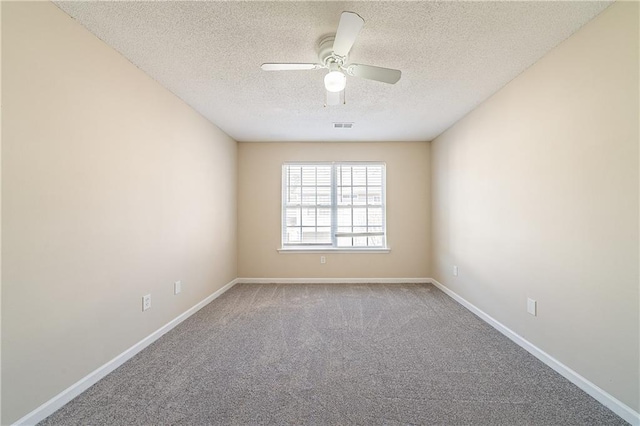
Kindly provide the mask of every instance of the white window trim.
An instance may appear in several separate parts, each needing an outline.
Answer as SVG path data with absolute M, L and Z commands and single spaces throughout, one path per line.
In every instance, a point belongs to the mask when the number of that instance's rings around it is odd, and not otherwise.
M 388 253 L 391 251 L 388 242 L 388 235 L 386 217 L 386 163 L 379 161 L 338 161 L 334 162 L 310 161 L 297 161 L 295 162 L 286 162 L 282 164 L 281 193 L 281 219 L 280 248 L 276 249 L 281 254 L 304 253 Z M 382 217 L 384 232 L 377 234 L 383 236 L 384 247 L 338 247 L 336 241 L 338 236 L 337 229 L 337 191 L 336 164 L 346 166 L 383 165 L 382 190 Z M 287 186 L 284 184 L 286 176 L 286 166 L 294 166 L 297 165 L 332 166 L 331 188 L 332 198 L 331 208 L 332 212 L 331 229 L 332 241 L 331 245 L 325 244 L 285 245 L 283 240 L 286 227 L 286 190 Z
M 304 253 L 314 254 L 323 253 L 370 253 L 374 254 L 385 253 L 391 253 L 391 247 L 381 248 L 376 248 L 378 247 L 370 248 L 361 247 L 347 248 L 339 247 L 323 248 L 311 247 L 307 248 L 300 246 L 296 247 L 292 247 L 280 248 L 276 250 L 281 254 Z

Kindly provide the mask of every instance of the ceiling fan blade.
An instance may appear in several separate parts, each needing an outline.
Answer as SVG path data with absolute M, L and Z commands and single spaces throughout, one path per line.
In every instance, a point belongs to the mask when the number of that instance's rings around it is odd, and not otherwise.
M 393 69 L 386 68 L 368 65 L 352 64 L 347 67 L 347 73 L 350 75 L 366 79 L 378 81 L 390 84 L 394 84 L 401 79 L 401 71 Z
M 299 63 L 265 63 L 261 65 L 261 69 L 267 71 L 274 71 L 297 70 L 312 70 L 320 68 L 321 66 L 317 64 Z
M 359 32 L 364 24 L 364 20 L 358 15 L 352 12 L 342 12 L 333 46 L 334 53 L 340 56 L 347 56 L 353 45 Z

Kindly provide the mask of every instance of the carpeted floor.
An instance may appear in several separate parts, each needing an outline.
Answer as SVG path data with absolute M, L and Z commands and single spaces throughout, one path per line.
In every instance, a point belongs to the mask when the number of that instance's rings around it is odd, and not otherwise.
M 239 424 L 359 424 L 366 425 L 385 424 L 578 425 L 626 424 L 623 420 L 432 286 L 427 284 L 237 285 L 41 423 L 42 425 Z

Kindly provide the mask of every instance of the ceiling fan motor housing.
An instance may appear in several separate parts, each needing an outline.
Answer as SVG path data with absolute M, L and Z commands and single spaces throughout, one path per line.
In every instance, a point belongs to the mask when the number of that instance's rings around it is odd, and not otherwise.
M 328 36 L 322 39 L 319 44 L 319 48 L 318 57 L 320 62 L 327 68 L 332 69 L 331 64 L 336 64 L 340 67 L 346 65 L 347 60 L 347 56 L 342 56 L 336 55 L 333 51 L 333 47 L 335 36 L 331 35 L 333 36 Z

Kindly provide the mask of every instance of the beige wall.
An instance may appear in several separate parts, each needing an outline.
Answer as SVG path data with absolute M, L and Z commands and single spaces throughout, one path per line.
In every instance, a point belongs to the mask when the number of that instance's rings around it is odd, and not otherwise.
M 236 143 L 50 3 L 2 3 L 2 143 L 2 425 L 15 421 L 200 301 L 236 277 Z M 152 309 L 141 312 L 141 296 L 152 293 Z M 182 294 L 173 296 L 173 281 L 183 280 Z
M 531 342 L 637 411 L 639 407 L 639 278 L 638 89 L 638 3 L 616 3 L 432 143 L 432 232 L 433 240 L 432 273 L 435 278 Z M 538 300 L 538 317 L 526 314 L 526 297 Z M 459 265 L 459 277 L 452 276 L 452 265 Z
M 238 218 L 239 276 L 245 278 L 415 278 L 428 277 L 429 155 L 429 143 L 306 143 L 239 143 Z M 391 253 L 333 253 L 323 254 L 327 260 L 327 264 L 320 264 L 320 254 L 295 253 L 281 254 L 277 252 L 281 242 L 281 192 L 282 164 L 287 161 L 386 161 L 387 187 L 386 201 L 388 243 Z

